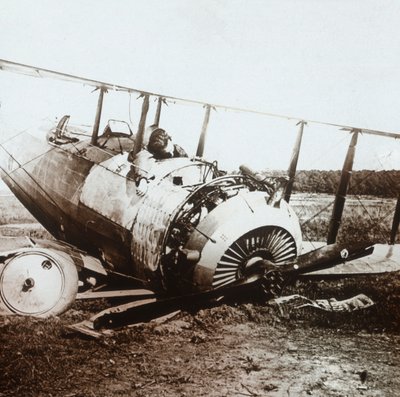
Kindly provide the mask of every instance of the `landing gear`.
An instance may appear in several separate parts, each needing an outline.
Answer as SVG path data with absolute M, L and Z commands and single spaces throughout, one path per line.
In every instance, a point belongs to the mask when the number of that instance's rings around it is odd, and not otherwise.
M 78 289 L 78 273 L 75 264 L 70 260 L 60 255 L 46 253 L 38 251 L 30 251 L 17 254 L 3 264 L 0 264 L 0 311 L 22 315 L 40 317 L 48 317 L 60 314 L 67 310 L 75 300 Z

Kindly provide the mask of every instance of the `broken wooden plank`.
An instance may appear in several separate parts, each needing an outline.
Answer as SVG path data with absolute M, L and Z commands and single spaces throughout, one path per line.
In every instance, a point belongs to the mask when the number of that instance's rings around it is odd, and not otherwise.
M 155 296 L 155 294 L 153 291 L 144 289 L 130 289 L 128 290 L 119 290 L 111 291 L 113 290 L 103 291 L 87 291 L 82 293 L 78 293 L 76 299 L 96 299 L 107 298 L 130 297 L 145 298 Z

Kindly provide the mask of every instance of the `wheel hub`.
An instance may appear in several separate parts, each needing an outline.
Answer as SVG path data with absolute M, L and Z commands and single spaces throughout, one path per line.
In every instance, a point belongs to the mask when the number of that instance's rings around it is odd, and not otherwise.
M 30 278 L 27 278 L 24 283 L 22 289 L 23 292 L 27 292 L 28 291 L 32 288 L 34 287 L 35 283 L 34 279 Z

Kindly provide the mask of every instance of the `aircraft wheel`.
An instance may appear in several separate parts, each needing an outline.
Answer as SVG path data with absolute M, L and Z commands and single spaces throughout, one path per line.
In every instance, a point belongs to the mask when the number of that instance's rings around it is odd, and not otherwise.
M 75 265 L 72 260 L 68 260 L 57 255 L 49 255 L 45 253 L 33 251 L 16 255 L 2 265 L 0 265 L 0 310 L 21 315 L 40 317 L 47 317 L 60 314 L 67 310 L 75 300 L 78 288 L 78 273 Z

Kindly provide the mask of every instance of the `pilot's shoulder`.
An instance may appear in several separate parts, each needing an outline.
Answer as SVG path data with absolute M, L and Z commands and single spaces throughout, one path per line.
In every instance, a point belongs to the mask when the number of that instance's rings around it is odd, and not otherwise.
M 151 158 L 153 158 L 153 156 L 148 150 L 144 149 L 143 149 L 137 153 L 135 157 L 135 161 L 140 161 L 147 160 Z
M 142 149 L 142 150 L 135 154 L 134 153 L 133 151 L 130 152 L 127 159 L 129 162 L 134 163 L 142 161 L 145 161 L 153 157 L 153 155 L 146 149 Z

